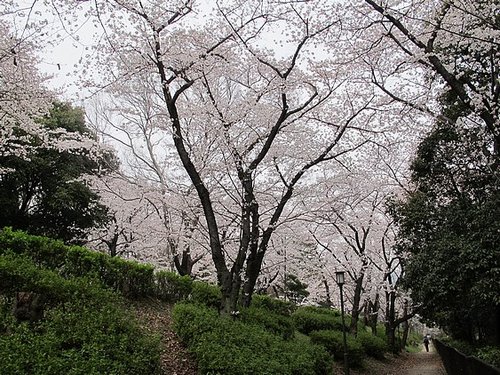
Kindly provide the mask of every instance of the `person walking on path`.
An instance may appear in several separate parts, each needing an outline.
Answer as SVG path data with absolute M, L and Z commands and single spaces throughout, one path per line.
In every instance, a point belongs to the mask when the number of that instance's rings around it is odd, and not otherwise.
M 429 339 L 428 335 L 425 335 L 423 341 L 426 351 L 427 352 L 429 352 Z

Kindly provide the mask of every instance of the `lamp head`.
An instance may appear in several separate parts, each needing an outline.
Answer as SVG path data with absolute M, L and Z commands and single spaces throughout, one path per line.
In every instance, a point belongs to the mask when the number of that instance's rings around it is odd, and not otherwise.
M 335 271 L 336 281 L 339 286 L 344 284 L 345 282 L 344 271 Z

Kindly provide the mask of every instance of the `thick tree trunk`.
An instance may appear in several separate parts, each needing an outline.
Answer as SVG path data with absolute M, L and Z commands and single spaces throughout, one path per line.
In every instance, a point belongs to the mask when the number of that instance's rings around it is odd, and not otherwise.
M 327 280 L 325 276 L 323 274 L 322 279 L 322 281 L 325 287 L 326 296 L 326 300 L 325 303 L 327 307 L 332 307 L 333 305 L 331 298 L 330 288 Z
M 242 306 L 246 307 L 250 306 L 253 294 L 258 277 L 259 276 L 265 252 L 260 252 L 251 253 L 247 259 L 245 279 L 245 282 L 243 286 L 243 292 L 241 302 Z
M 360 308 L 360 304 L 364 277 L 364 273 L 362 272 L 355 282 L 355 287 L 353 299 L 352 309 L 351 316 L 350 331 L 353 335 L 357 336 L 357 327 L 359 318 Z
M 395 314 L 395 307 L 396 295 L 394 291 L 386 292 L 386 319 L 385 326 L 387 339 L 389 347 L 393 353 L 398 353 L 398 348 L 396 344 L 396 337 L 395 333 L 397 326 L 395 323 L 396 319 Z
M 377 329 L 378 317 L 380 305 L 380 295 L 377 293 L 375 297 L 375 302 L 370 301 L 372 300 L 367 300 L 365 306 L 365 325 L 370 327 L 373 335 L 377 335 Z
M 182 257 L 180 261 L 179 256 L 179 254 L 175 254 L 174 257 L 174 264 L 178 273 L 182 276 L 191 276 L 193 266 L 195 263 L 192 258 L 189 250 L 184 250 L 182 253 Z

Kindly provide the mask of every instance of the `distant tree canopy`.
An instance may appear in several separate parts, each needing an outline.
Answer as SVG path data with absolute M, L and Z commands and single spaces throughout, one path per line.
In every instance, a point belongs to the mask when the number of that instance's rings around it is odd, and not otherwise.
M 500 177 L 498 169 L 498 157 L 493 150 L 494 140 L 477 124 L 468 123 L 465 127 L 462 118 L 467 113 L 452 100 L 452 96 L 444 96 L 444 112 L 448 121 L 439 121 L 433 130 L 420 144 L 412 168 L 412 179 L 417 189 L 395 207 L 395 216 L 399 226 L 399 250 L 409 255 L 406 266 L 405 284 L 411 291 L 412 298 L 421 305 L 421 315 L 437 323 L 456 337 L 471 342 L 477 340 L 498 342 L 500 317 L 500 218 L 498 214 L 500 205 Z
M 297 304 L 303 302 L 305 298 L 307 298 L 310 294 L 307 290 L 308 285 L 300 281 L 298 277 L 292 274 L 288 274 L 285 279 L 284 288 L 285 296 L 291 301 Z
M 1 168 L 10 171 L 0 176 L 0 227 L 8 226 L 26 231 L 33 234 L 49 236 L 73 243 L 78 243 L 87 230 L 106 221 L 106 208 L 98 202 L 98 196 L 94 193 L 78 178 L 85 174 L 102 172 L 115 162 L 110 155 L 92 156 L 85 147 L 76 152 L 77 148 L 64 145 L 54 146 L 61 134 L 68 132 L 81 134 L 83 143 L 91 134 L 85 124 L 83 111 L 68 104 L 55 102 L 47 115 L 36 121 L 49 129 L 52 138 L 50 147 L 42 147 L 46 140 L 35 136 L 28 137 L 25 142 L 40 144 L 26 156 L 20 157 L 13 152 L 0 157 Z

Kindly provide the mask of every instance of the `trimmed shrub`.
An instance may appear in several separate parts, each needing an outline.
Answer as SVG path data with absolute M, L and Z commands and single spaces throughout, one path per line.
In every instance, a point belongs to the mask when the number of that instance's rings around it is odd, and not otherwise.
M 297 330 L 305 334 L 308 334 L 313 331 L 322 330 L 342 330 L 342 323 L 340 315 L 336 310 L 308 306 L 306 307 L 299 307 L 292 315 L 293 321 Z
M 334 356 L 335 360 L 339 360 L 343 359 L 343 354 L 344 350 L 343 345 L 343 335 L 341 331 L 323 330 L 310 332 L 311 341 L 316 344 L 321 345 Z M 353 336 L 347 335 L 347 349 L 350 367 L 361 367 L 364 356 L 364 351 L 362 346 Z
M 33 260 L 36 265 L 42 266 L 51 269 L 58 269 L 64 265 L 67 248 L 62 241 L 57 241 L 44 237 L 29 235 L 20 231 L 13 231 L 11 228 L 7 227 L 0 230 L 0 253 L 7 251 L 11 251 L 17 254 L 26 254 Z
M 255 307 L 251 306 L 251 307 L 240 310 L 240 319 L 247 323 L 259 325 L 271 332 L 285 339 L 289 339 L 293 336 L 295 328 L 291 317 L 279 314 L 264 308 Z
M 157 373 L 159 362 L 158 340 L 142 335 L 136 326 L 132 324 L 130 318 L 118 310 L 112 308 L 108 305 L 96 310 L 94 305 L 90 310 L 76 301 L 48 311 L 45 320 L 33 328 L 25 323 L 10 327 L 8 335 L 0 335 L 0 356 L 4 359 L 0 364 L 0 373 L 6 375 L 13 374 L 64 374 L 68 373 L 79 374 L 135 374 L 140 375 Z
M 385 340 L 381 339 L 381 338 L 370 333 L 365 331 L 358 331 L 357 339 L 362 346 L 365 353 L 369 356 L 379 359 L 383 359 L 385 354 L 388 350 L 388 346 Z
M 289 301 L 285 301 L 265 295 L 253 295 L 251 305 L 252 307 L 263 308 L 267 310 L 281 315 L 290 316 L 296 310 L 297 306 Z
M 29 257 L 36 265 L 53 270 L 67 278 L 72 277 L 94 277 L 98 279 L 105 285 L 129 297 L 152 296 L 158 288 L 155 284 L 154 267 L 96 252 L 77 246 L 66 246 L 62 242 L 44 237 L 34 236 L 18 231 L 14 231 L 10 228 L 4 228 L 0 233 L 0 253 L 11 252 Z
M 202 304 L 213 308 L 220 309 L 222 301 L 222 294 L 220 289 L 218 286 L 204 282 L 196 281 L 192 283 L 192 289 L 190 298 L 193 302 Z
M 190 346 L 194 343 L 199 336 L 203 335 L 203 333 L 211 331 L 215 326 L 218 319 L 218 315 L 217 311 L 200 304 L 181 302 L 174 306 L 172 317 L 174 322 L 174 329 L 183 342 Z
M 174 326 L 178 334 L 187 344 L 189 349 L 196 356 L 200 373 L 209 374 L 242 375 L 258 374 L 267 375 L 281 374 L 300 375 L 327 374 L 329 369 L 328 355 L 322 347 L 313 345 L 308 341 L 300 340 L 290 340 L 286 341 L 256 325 L 225 317 L 219 317 L 216 311 L 205 306 L 188 303 L 178 303 L 174 308 L 173 314 L 174 320 Z
M 157 338 L 143 334 L 130 315 L 123 310 L 124 303 L 122 297 L 111 291 L 102 288 L 101 283 L 94 279 L 80 278 L 66 279 L 53 271 L 37 267 L 29 258 L 5 252 L 0 257 L 0 284 L 2 288 L 0 315 L 0 330 L 4 332 L 0 336 L 0 373 L 4 375 L 17 374 L 124 374 L 155 374 L 159 368 L 159 342 Z M 14 319 L 12 313 L 13 295 L 18 291 L 39 293 L 44 299 L 44 315 L 41 320 L 21 323 Z

